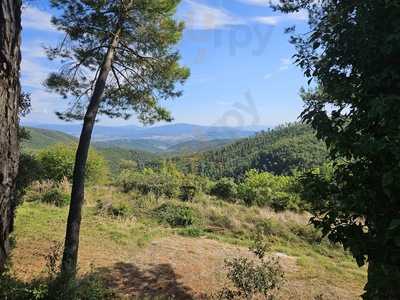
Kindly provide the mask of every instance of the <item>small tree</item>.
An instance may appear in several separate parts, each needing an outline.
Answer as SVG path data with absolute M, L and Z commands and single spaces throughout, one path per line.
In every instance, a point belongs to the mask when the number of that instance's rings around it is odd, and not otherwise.
M 144 123 L 150 123 L 160 120 L 171 121 L 170 113 L 159 104 L 160 100 L 181 96 L 181 91 L 177 90 L 176 84 L 182 84 L 189 75 L 189 71 L 179 65 L 179 54 L 173 47 L 181 38 L 183 23 L 175 21 L 173 17 L 180 0 L 98 0 L 94 1 L 78 0 L 51 0 L 52 6 L 60 12 L 59 16 L 53 18 L 53 24 L 67 35 L 58 48 L 47 48 L 49 59 L 61 58 L 63 66 L 59 72 L 51 74 L 46 81 L 46 87 L 73 101 L 66 111 L 57 113 L 60 118 L 66 120 L 83 120 L 83 126 L 76 155 L 73 177 L 73 183 L 61 272 L 68 277 L 74 277 L 76 270 L 82 205 L 84 198 L 84 174 L 92 132 L 98 114 L 103 114 L 113 118 L 118 117 L 129 118 L 135 111 L 138 115 L 138 119 Z

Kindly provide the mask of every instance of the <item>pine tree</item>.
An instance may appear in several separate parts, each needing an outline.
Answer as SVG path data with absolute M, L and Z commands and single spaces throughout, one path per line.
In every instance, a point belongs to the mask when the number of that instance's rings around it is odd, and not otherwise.
M 46 82 L 46 86 L 64 97 L 72 100 L 66 111 L 57 113 L 60 118 L 66 120 L 83 120 L 83 126 L 79 141 L 74 169 L 71 198 L 62 264 L 62 274 L 71 277 L 75 277 L 77 262 L 82 205 L 84 200 L 84 174 L 92 132 L 98 115 L 102 114 L 114 118 L 121 117 L 126 119 L 136 113 L 138 119 L 144 123 L 151 123 L 161 120 L 171 121 L 171 114 L 161 106 L 160 101 L 181 96 L 180 86 L 189 75 L 189 70 L 179 65 L 180 55 L 174 47 L 180 40 L 184 25 L 173 18 L 180 0 L 51 0 L 52 6 L 61 12 L 60 16 L 54 17 L 53 22 L 58 29 L 65 32 L 65 37 L 58 47 L 46 49 L 51 59 L 60 58 L 64 65 L 59 72 L 50 74 Z

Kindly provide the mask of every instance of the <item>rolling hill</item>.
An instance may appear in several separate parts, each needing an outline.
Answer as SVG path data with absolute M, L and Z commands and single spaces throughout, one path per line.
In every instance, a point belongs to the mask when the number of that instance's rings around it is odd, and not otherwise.
M 296 170 L 301 170 L 321 165 L 326 162 L 327 152 L 325 145 L 315 137 L 314 131 L 308 126 L 299 124 L 289 124 L 264 132 L 260 132 L 254 137 L 250 137 L 242 139 L 225 146 L 198 154 L 176 157 L 175 158 L 176 163 L 184 170 L 213 178 L 230 177 L 239 178 L 249 169 L 256 169 L 262 171 L 267 171 L 279 175 L 283 174 L 287 175 Z
M 44 129 L 38 128 L 34 128 L 26 127 L 30 137 L 28 140 L 24 140 L 22 144 L 22 149 L 28 151 L 34 151 L 39 150 L 52 145 L 59 143 L 70 143 L 77 142 L 77 139 L 74 137 L 65 133 L 58 131 Z

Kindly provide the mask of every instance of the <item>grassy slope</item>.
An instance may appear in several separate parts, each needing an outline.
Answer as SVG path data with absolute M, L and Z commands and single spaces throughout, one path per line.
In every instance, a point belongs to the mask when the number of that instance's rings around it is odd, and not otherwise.
M 49 146 L 61 143 L 63 144 L 76 143 L 77 139 L 70 135 L 58 131 L 33 128 L 27 128 L 30 135 L 30 140 L 24 140 L 22 146 L 23 151 L 32 152 L 38 151 Z M 134 160 L 140 165 L 146 165 L 147 162 L 156 160 L 157 156 L 149 152 L 125 149 L 120 148 L 116 145 L 109 144 L 107 148 L 104 144 L 101 148 L 97 148 L 95 142 L 94 144 L 96 150 L 103 155 L 108 162 L 112 172 L 116 172 L 120 161 L 123 160 Z
M 80 258 L 81 271 L 89 270 L 91 263 L 102 272 L 109 272 L 117 266 L 128 264 L 146 269 L 168 265 L 171 270 L 179 273 L 180 282 L 184 282 L 196 294 L 213 291 L 222 284 L 224 277 L 222 266 L 225 256 L 247 253 L 243 247 L 249 246 L 249 238 L 257 224 L 267 224 L 263 227 L 272 245 L 271 253 L 279 253 L 285 268 L 287 281 L 279 299 L 312 299 L 321 293 L 328 299 L 356 299 L 362 292 L 362 287 L 366 279 L 364 269 L 359 269 L 351 257 L 338 248 L 330 245 L 326 242 L 317 243 L 318 236 L 306 224 L 307 216 L 286 212 L 278 214 L 265 209 L 249 208 L 219 201 L 203 196 L 188 204 L 198 212 L 199 220 L 195 227 L 203 229 L 203 236 L 196 238 L 178 238 L 176 234 L 187 236 L 191 231 L 183 228 L 172 228 L 159 224 L 152 216 L 151 211 L 165 200 L 148 199 L 120 193 L 111 187 L 89 188 L 87 196 L 87 206 L 84 211 L 81 239 Z M 58 208 L 41 204 L 25 203 L 17 210 L 16 231 L 17 246 L 13 254 L 14 270 L 18 276 L 26 280 L 40 273 L 44 266 L 43 254 L 47 254 L 52 242 L 63 240 L 67 208 Z M 94 204 L 96 200 L 116 202 L 122 201 L 132 204 L 134 215 L 126 220 L 96 215 Z M 134 286 L 126 286 L 120 290 L 124 294 L 134 295 L 140 287 Z M 166 272 L 164 281 L 176 281 L 177 276 Z M 194 270 L 201 273 L 202 281 L 192 279 Z M 145 275 L 143 280 L 154 284 L 153 276 Z M 221 249 L 219 255 L 215 249 Z M 117 280 L 113 274 L 111 280 Z M 212 269 L 216 264 L 218 269 Z M 239 248 L 239 252 L 232 251 Z
M 29 151 L 34 151 L 39 150 L 52 145 L 59 143 L 72 143 L 77 141 L 73 136 L 57 131 L 43 129 L 31 128 L 27 128 L 30 135 L 30 139 L 23 142 L 23 149 Z

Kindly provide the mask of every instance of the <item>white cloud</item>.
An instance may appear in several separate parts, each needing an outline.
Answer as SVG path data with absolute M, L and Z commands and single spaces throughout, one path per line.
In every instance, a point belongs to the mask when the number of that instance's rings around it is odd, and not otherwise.
M 237 0 L 240 2 L 252 5 L 261 6 L 269 6 L 271 2 L 273 5 L 274 3 L 274 5 L 279 3 L 279 0 L 275 0 L 271 1 L 267 0 Z
M 262 17 L 255 17 L 254 20 L 255 21 L 262 24 L 270 25 L 274 26 L 278 24 L 280 21 L 282 17 L 280 16 L 264 16 Z
M 50 14 L 35 7 L 31 6 L 26 6 L 23 8 L 22 15 L 22 24 L 23 28 L 33 29 L 35 30 L 52 32 L 56 31 L 56 28 L 52 25 L 51 20 L 51 16 Z
M 271 16 L 262 16 L 254 17 L 253 20 L 258 23 L 274 26 L 278 25 L 280 23 L 297 22 L 301 21 L 299 22 L 307 21 L 308 19 L 308 14 L 306 11 L 302 10 L 300 11 L 295 13 L 287 14 L 283 14 Z
M 283 71 L 288 70 L 291 64 L 292 63 L 290 58 L 282 58 L 281 60 L 281 64 L 279 68 L 279 71 Z
M 45 51 L 43 47 L 44 43 L 45 42 L 39 41 L 33 41 L 25 43 L 23 40 L 22 47 L 22 55 L 23 59 L 28 58 L 46 58 L 47 56 Z
M 245 22 L 240 18 L 231 14 L 223 9 L 210 6 L 190 0 L 186 0 L 185 3 L 188 4 L 188 10 L 186 10 L 183 17 L 186 23 L 187 28 L 191 29 L 204 30 L 209 30 L 227 27 L 228 26 L 244 24 Z
M 21 83 L 24 88 L 26 87 L 33 88 L 39 88 L 37 89 L 43 88 L 42 84 L 48 75 L 51 71 L 48 67 L 41 63 L 27 58 L 23 58 L 21 65 Z

